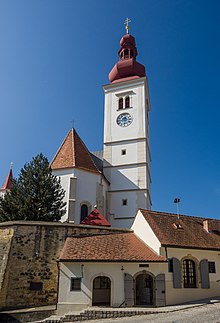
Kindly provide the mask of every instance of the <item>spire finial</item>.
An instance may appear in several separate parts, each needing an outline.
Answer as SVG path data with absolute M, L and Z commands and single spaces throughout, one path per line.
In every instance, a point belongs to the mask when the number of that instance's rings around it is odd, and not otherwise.
M 75 120 L 73 118 L 71 121 L 72 128 L 74 128 L 75 122 Z
M 10 171 L 13 167 L 13 162 L 11 162 L 10 165 Z
M 129 31 L 130 27 L 129 29 L 129 24 L 131 21 L 131 19 L 127 18 L 126 18 L 125 22 L 124 22 L 127 35 L 128 33 L 129 35 Z

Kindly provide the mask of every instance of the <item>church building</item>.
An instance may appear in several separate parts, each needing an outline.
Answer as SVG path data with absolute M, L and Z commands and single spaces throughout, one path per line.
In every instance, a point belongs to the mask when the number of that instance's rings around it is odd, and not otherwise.
M 140 306 L 166 306 L 220 296 L 220 220 L 160 212 L 151 210 L 151 197 L 150 188 L 151 182 L 150 167 L 149 122 L 150 101 L 145 67 L 136 60 L 138 54 L 135 39 L 129 32 L 126 24 L 126 34 L 120 39 L 119 59 L 109 74 L 109 84 L 103 86 L 104 94 L 104 128 L 103 151 L 90 152 L 74 128 L 69 131 L 51 162 L 52 173 L 61 179 L 61 185 L 65 191 L 66 213 L 59 222 L 12 221 L 0 223 L 0 243 L 3 247 L 0 254 L 0 307 L 9 308 L 37 306 L 57 304 L 57 314 L 62 315 L 75 310 L 80 311 L 92 306 L 125 307 Z M 3 194 L 11 188 L 12 179 L 11 169 L 0 193 Z M 16 262 L 16 271 L 13 269 Z
M 102 152 L 90 153 L 77 133 L 75 129 L 71 129 L 64 140 L 51 163 L 53 174 L 61 178 L 61 183 L 66 193 L 67 212 L 61 220 L 79 224 L 92 210 L 96 206 L 99 210 L 114 227 L 130 228 L 138 208 L 151 209 L 150 185 L 151 181 L 150 170 L 150 157 L 148 115 L 150 108 L 148 85 L 145 67 L 136 60 L 138 54 L 134 37 L 127 32 L 120 41 L 119 60 L 109 74 L 109 84 L 103 86 L 105 99 L 104 114 L 104 144 Z
M 130 35 L 127 28 L 127 32 L 120 41 L 119 60 L 109 74 L 109 84 L 103 86 L 105 98 L 104 143 L 103 156 L 90 153 L 82 142 L 74 129 L 69 132 L 51 164 L 54 174 L 61 177 L 61 181 L 67 192 L 66 200 L 69 206 L 64 220 L 91 225 L 95 215 L 102 216 L 100 211 L 112 227 L 131 228 L 127 231 L 96 233 L 84 235 L 73 235 L 67 237 L 59 259 L 60 274 L 59 279 L 58 313 L 62 314 L 72 310 L 81 310 L 93 305 L 118 307 L 135 306 L 165 306 L 219 296 L 220 263 L 219 259 L 220 245 L 220 220 L 151 211 L 150 182 L 150 158 L 148 116 L 150 104 L 145 67 L 136 61 L 137 51 L 134 37 Z M 95 203 L 97 208 L 86 217 Z M 101 216 L 100 226 L 106 226 Z M 80 158 L 80 151 L 84 152 L 85 158 Z

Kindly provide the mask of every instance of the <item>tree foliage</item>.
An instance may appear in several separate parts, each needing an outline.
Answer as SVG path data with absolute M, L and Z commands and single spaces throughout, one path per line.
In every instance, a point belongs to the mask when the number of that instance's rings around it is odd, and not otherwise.
M 52 175 L 52 171 L 49 165 L 48 159 L 42 154 L 40 154 L 35 157 L 21 169 L 20 173 L 17 179 L 14 179 L 11 190 L 5 194 L 4 198 L 0 198 L 0 221 L 24 220 L 37 221 L 58 221 L 65 212 L 65 207 L 66 203 L 62 201 L 65 193 L 60 184 L 60 179 Z

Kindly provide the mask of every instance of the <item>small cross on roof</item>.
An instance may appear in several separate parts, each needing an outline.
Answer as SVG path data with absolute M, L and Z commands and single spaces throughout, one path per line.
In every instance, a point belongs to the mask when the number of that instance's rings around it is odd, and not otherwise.
M 125 22 L 124 22 L 127 35 L 129 32 L 129 28 L 130 30 L 129 25 L 130 21 L 131 23 L 131 19 L 127 18 L 126 18 Z

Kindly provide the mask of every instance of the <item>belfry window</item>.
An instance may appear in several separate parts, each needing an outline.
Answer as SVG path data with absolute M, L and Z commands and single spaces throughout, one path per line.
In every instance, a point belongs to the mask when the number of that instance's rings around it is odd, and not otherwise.
M 184 288 L 196 288 L 196 275 L 195 262 L 193 260 L 189 259 L 185 259 L 183 262 L 183 284 Z
M 120 98 L 118 102 L 118 109 L 123 109 L 123 98 Z
M 129 58 L 129 53 L 128 49 L 125 49 L 124 52 L 124 59 L 125 59 Z
M 130 98 L 128 95 L 125 99 L 125 108 L 129 108 L 130 106 Z

